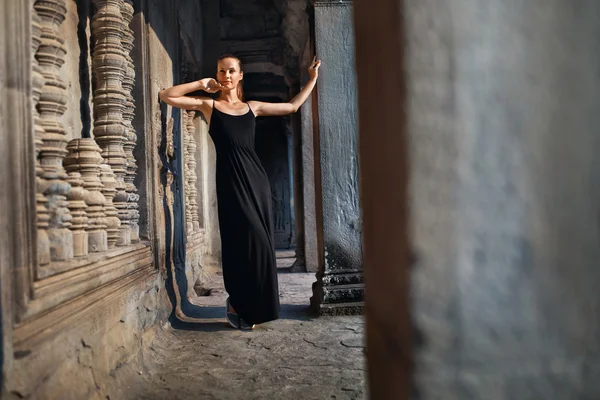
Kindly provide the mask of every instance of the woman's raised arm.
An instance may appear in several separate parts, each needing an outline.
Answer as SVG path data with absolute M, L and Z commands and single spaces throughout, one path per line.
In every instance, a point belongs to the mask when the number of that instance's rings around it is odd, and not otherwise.
M 222 85 L 212 78 L 205 78 L 200 80 L 174 86 L 159 92 L 160 99 L 164 102 L 175 107 L 187 110 L 201 110 L 207 101 L 212 101 L 212 99 L 208 97 L 198 96 L 186 96 L 186 94 L 194 91 L 201 90 L 210 93 L 215 93 L 222 89 Z
M 309 70 L 310 79 L 302 89 L 290 102 L 284 103 L 270 103 L 255 101 L 250 101 L 249 103 L 256 116 L 281 116 L 295 113 L 306 100 L 314 88 L 318 78 L 318 70 L 322 62 L 315 57 L 308 70 Z

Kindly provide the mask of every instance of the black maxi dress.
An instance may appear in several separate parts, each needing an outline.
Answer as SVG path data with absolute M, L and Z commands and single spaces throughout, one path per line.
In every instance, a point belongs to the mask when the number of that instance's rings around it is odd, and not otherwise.
M 241 318 L 250 324 L 258 324 L 278 319 L 280 308 L 274 240 L 274 230 L 271 191 L 268 177 L 255 151 L 255 117 L 249 105 L 246 115 L 232 115 L 219 111 L 213 104 L 213 110 L 210 122 L 209 131 L 216 149 L 216 183 L 222 254 L 222 264 L 224 284 L 232 306 Z

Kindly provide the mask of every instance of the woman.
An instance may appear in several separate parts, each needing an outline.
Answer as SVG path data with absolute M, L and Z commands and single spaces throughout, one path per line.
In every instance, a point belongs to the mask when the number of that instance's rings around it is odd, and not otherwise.
M 222 263 L 225 288 L 229 296 L 226 303 L 226 319 L 233 328 L 253 329 L 255 324 L 263 323 L 279 318 L 279 299 L 273 229 L 273 216 L 271 200 L 271 191 L 267 175 L 254 149 L 255 129 L 255 116 L 282 116 L 295 113 L 308 97 L 316 83 L 321 62 L 314 59 L 309 69 L 310 79 L 306 86 L 288 103 L 270 103 L 255 101 L 244 102 L 242 89 L 243 73 L 239 58 L 228 54 L 218 58 L 217 79 L 209 78 L 172 87 L 159 92 L 161 100 L 175 107 L 202 112 L 209 125 L 209 132 L 214 142 L 217 156 L 216 169 L 216 179 L 219 223 L 222 246 Z M 185 95 L 198 89 L 210 93 L 220 93 L 216 100 L 208 97 Z

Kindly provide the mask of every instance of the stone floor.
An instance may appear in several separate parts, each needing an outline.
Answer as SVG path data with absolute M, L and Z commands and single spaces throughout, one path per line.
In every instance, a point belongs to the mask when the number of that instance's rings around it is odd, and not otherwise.
M 279 279 L 282 310 L 281 319 L 258 326 L 251 332 L 230 329 L 223 318 L 225 294 L 219 277 L 212 282 L 211 295 L 195 300 L 207 308 L 207 322 L 191 330 L 177 330 L 167 326 L 160 330 L 152 344 L 145 348 L 144 357 L 147 370 L 143 372 L 144 384 L 134 389 L 137 399 L 156 400 L 220 399 L 365 399 L 365 363 L 363 337 L 364 325 L 362 317 L 313 317 L 308 308 L 314 274 L 290 273 L 286 268 L 290 261 L 287 254 L 279 254 Z

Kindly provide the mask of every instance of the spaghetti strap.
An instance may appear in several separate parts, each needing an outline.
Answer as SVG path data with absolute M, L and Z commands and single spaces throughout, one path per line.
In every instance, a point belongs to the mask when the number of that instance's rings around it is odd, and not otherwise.
M 246 103 L 249 109 L 249 112 L 250 110 L 253 114 L 253 112 L 252 108 L 251 108 L 249 103 Z
M 212 108 L 210 117 L 210 121 L 212 121 L 212 118 L 214 114 L 215 106 L 215 99 L 211 99 L 213 100 L 212 104 Z

